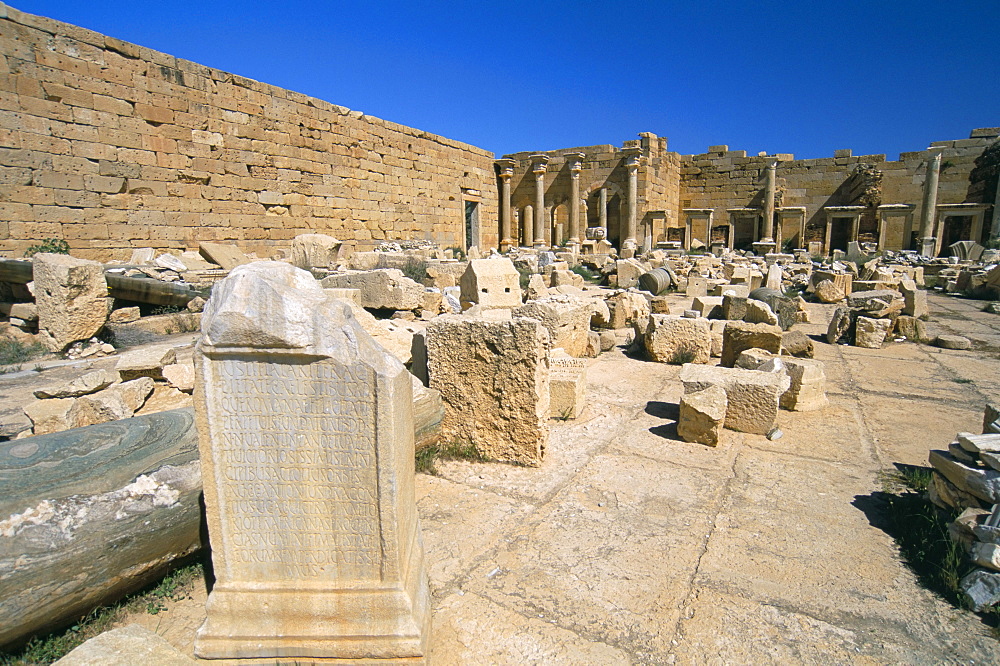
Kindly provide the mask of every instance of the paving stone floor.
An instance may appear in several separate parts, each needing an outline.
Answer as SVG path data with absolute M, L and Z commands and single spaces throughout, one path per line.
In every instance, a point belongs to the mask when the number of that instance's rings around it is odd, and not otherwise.
M 880 473 L 898 463 L 925 465 L 929 449 L 945 447 L 958 430 L 980 430 L 985 400 L 1000 398 L 1000 316 L 976 311 L 983 304 L 931 294 L 932 332 L 967 334 L 978 349 L 953 352 L 904 342 L 873 350 L 817 343 L 816 356 L 826 363 L 831 405 L 821 412 L 779 413 L 783 437 L 777 441 L 726 431 L 718 449 L 678 441 L 675 424 L 680 396 L 679 368 L 628 358 L 620 349 L 600 356 L 589 368 L 588 410 L 578 421 L 554 421 L 546 461 L 539 469 L 464 462 L 439 463 L 439 476 L 418 475 L 417 490 L 433 598 L 432 664 L 475 664 L 1000 663 L 1000 643 L 976 615 L 956 609 L 919 585 L 880 523 Z M 190 654 L 194 630 L 204 616 L 202 592 L 158 615 L 135 618 Z M 817 336 L 825 331 L 831 307 L 814 305 L 804 331 Z

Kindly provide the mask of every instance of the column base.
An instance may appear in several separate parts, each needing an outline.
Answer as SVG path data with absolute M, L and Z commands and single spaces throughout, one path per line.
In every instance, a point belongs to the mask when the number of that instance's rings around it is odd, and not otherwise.
M 512 248 L 516 246 L 516 242 L 513 240 L 508 238 L 508 239 L 501 240 L 499 250 L 501 253 L 506 253 Z
M 927 237 L 920 239 L 920 255 L 933 258 L 936 254 L 936 245 L 937 241 L 936 237 Z
M 770 238 L 765 238 L 752 243 L 756 255 L 761 256 L 775 252 L 776 244 L 774 240 Z

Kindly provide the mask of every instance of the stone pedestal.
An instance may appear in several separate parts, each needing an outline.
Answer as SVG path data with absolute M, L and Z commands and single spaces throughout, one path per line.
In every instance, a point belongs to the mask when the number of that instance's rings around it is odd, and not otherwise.
M 936 245 L 937 239 L 934 237 L 919 238 L 920 246 L 920 255 L 928 257 L 932 257 L 936 256 Z
M 766 238 L 752 243 L 756 256 L 764 256 L 769 253 L 775 252 L 776 244 L 773 239 Z
M 235 269 L 216 289 L 205 310 L 195 362 L 197 375 L 196 406 L 206 510 L 216 581 L 207 601 L 207 619 L 197 633 L 195 653 L 202 658 L 250 659 L 255 663 L 278 658 L 421 659 L 428 653 L 429 599 L 414 493 L 414 442 L 411 381 L 404 367 L 370 338 L 353 317 L 349 306 L 328 296 L 308 273 L 278 262 L 258 262 Z

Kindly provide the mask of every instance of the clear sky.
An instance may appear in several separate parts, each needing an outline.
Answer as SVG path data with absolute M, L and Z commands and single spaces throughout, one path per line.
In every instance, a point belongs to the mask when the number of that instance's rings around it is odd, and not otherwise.
M 669 148 L 685 154 L 703 152 L 712 144 L 728 144 L 731 149 L 791 153 L 802 158 L 831 156 L 836 148 L 852 148 L 855 155 L 919 150 L 936 140 L 967 138 L 972 127 L 1000 126 L 1000 0 L 733 1 L 689 0 L 683 2 L 555 0 L 383 1 L 258 0 L 250 2 L 199 0 L 100 2 L 89 0 L 18 0 L 12 7 L 61 20 L 213 67 L 300 92 L 379 117 L 463 141 L 500 154 L 609 143 L 619 145 L 646 130 L 669 138 Z

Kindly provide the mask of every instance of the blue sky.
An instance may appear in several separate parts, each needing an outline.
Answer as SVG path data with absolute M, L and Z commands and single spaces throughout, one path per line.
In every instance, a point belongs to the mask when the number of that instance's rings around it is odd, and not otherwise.
M 1000 0 L 949 1 L 721 2 L 716 0 L 604 2 L 534 0 L 407 2 L 234 1 L 114 2 L 26 0 L 12 3 L 18 9 L 72 23 L 183 58 L 290 89 L 370 114 L 476 145 L 498 154 L 608 143 L 619 145 L 644 130 L 669 138 L 669 149 L 684 153 L 704 152 L 710 144 L 727 144 L 733 149 L 792 153 L 801 158 L 832 156 L 834 149 L 851 147 L 855 154 L 884 153 L 894 160 L 900 151 L 924 149 L 930 141 L 966 138 L 971 128 L 1000 125 Z

